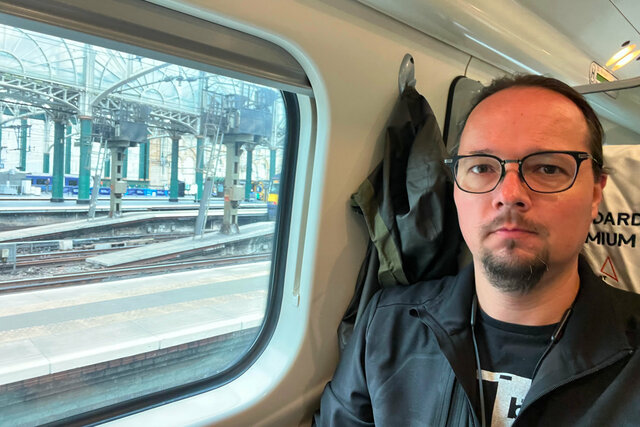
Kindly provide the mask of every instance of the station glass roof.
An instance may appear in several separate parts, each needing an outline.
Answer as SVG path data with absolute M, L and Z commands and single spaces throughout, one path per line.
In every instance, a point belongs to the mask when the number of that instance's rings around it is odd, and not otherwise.
M 99 97 L 108 95 L 141 103 L 193 113 L 199 112 L 202 101 L 200 95 L 203 91 L 219 95 L 238 94 L 247 96 L 256 85 L 225 77 L 212 74 L 127 53 L 0 24 L 0 73 L 30 79 L 37 79 L 55 85 L 76 88 L 89 96 L 90 102 Z

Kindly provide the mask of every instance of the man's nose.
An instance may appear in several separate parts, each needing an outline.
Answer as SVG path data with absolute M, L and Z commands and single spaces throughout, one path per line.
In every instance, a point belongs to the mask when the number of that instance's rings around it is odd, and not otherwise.
M 505 175 L 494 191 L 494 196 L 493 203 L 495 208 L 501 208 L 505 207 L 516 208 L 522 210 L 528 210 L 531 204 L 530 191 L 531 191 L 521 177 L 517 165 L 505 165 Z

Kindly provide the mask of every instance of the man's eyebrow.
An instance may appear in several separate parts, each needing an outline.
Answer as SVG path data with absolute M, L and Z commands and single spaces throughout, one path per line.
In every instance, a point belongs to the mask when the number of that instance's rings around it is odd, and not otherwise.
M 485 149 L 472 150 L 468 151 L 465 155 L 485 154 L 494 155 L 495 155 L 495 151 L 489 148 L 483 148 Z M 553 148 L 537 147 L 532 147 L 532 149 L 526 154 L 530 154 L 540 152 L 551 151 L 555 151 L 555 149 Z
M 491 149 L 481 149 L 479 150 L 472 150 L 467 153 L 467 155 L 482 154 L 493 154 Z

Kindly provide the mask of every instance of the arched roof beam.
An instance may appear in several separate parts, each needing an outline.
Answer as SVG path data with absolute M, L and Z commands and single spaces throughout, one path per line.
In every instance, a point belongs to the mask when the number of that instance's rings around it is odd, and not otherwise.
M 61 40 L 64 44 L 65 49 L 67 52 L 71 66 L 73 70 L 74 82 L 76 84 L 78 84 L 78 77 L 79 73 L 77 68 L 76 65 L 75 59 L 71 48 L 66 40 L 61 38 Z
M 11 110 L 12 113 L 10 118 L 0 121 L 0 126 L 10 122 L 46 114 L 46 110 L 39 108 L 35 108 L 30 106 L 26 107 L 19 107 L 23 109 L 25 108 L 30 111 L 23 113 L 18 113 L 19 109 L 6 103 L 2 102 L 0 106 L 3 112 L 7 109 Z
M 36 40 L 27 32 L 21 29 L 18 29 L 20 33 L 21 33 L 27 38 L 32 41 L 38 50 L 39 50 L 47 65 L 49 79 L 50 77 L 51 79 L 52 75 L 51 67 L 49 63 L 48 58 L 44 50 L 40 45 L 37 40 Z
M 113 121 L 116 118 L 108 112 L 119 111 L 130 111 L 132 106 L 144 105 L 152 108 L 146 123 L 152 127 L 168 130 L 172 130 L 197 135 L 197 131 L 199 115 L 188 113 L 138 101 L 132 101 L 117 97 L 112 97 L 102 98 L 100 104 L 94 107 L 94 116 Z
M 99 64 L 101 68 L 100 74 L 97 80 L 98 80 L 98 87 L 102 87 L 102 82 L 106 79 L 105 74 L 108 72 L 115 74 L 112 70 L 111 72 L 110 66 L 109 66 L 111 62 L 116 62 L 115 57 L 111 54 L 106 55 L 102 51 L 100 56 L 107 56 L 107 59 L 105 63 L 99 62 Z
M 11 52 L 7 50 L 0 50 L 0 53 L 6 56 L 8 56 L 12 58 L 19 64 L 20 68 L 21 74 L 25 74 L 25 68 L 22 60 L 17 56 Z
M 149 73 L 166 67 L 172 64 L 166 63 L 161 64 L 142 71 L 131 76 L 113 85 L 102 92 L 92 101 L 91 105 L 92 107 L 98 105 L 103 98 L 105 98 L 119 88 Z
M 164 110 L 154 110 L 151 111 L 148 123 L 149 126 L 176 131 L 184 133 L 189 133 L 194 135 L 198 135 L 197 126 L 197 116 L 187 114 L 174 112 L 174 113 Z M 173 124 L 175 126 L 170 126 L 169 124 Z
M 29 101 L 34 101 L 41 102 L 41 105 L 54 103 L 58 107 L 66 107 L 70 109 L 70 113 L 75 113 L 79 112 L 79 92 L 69 90 L 63 87 L 56 87 L 50 84 L 40 82 L 30 79 L 25 81 L 21 78 L 8 75 L 4 73 L 0 73 L 0 86 L 17 91 L 21 91 L 31 93 L 36 95 L 41 99 L 29 99 Z

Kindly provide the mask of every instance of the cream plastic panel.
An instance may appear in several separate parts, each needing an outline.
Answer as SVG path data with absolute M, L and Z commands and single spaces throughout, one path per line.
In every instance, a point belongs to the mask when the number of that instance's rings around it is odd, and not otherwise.
M 523 72 L 550 75 L 560 79 L 573 86 L 588 83 L 588 71 L 593 58 L 584 53 L 576 43 L 528 8 L 512 0 L 471 0 L 459 1 L 437 0 L 408 0 L 400 2 L 389 0 L 357 0 L 422 32 L 484 60 L 509 72 Z M 605 98 L 594 101 L 594 107 L 600 115 L 640 133 L 640 105 L 626 104 L 618 106 Z

